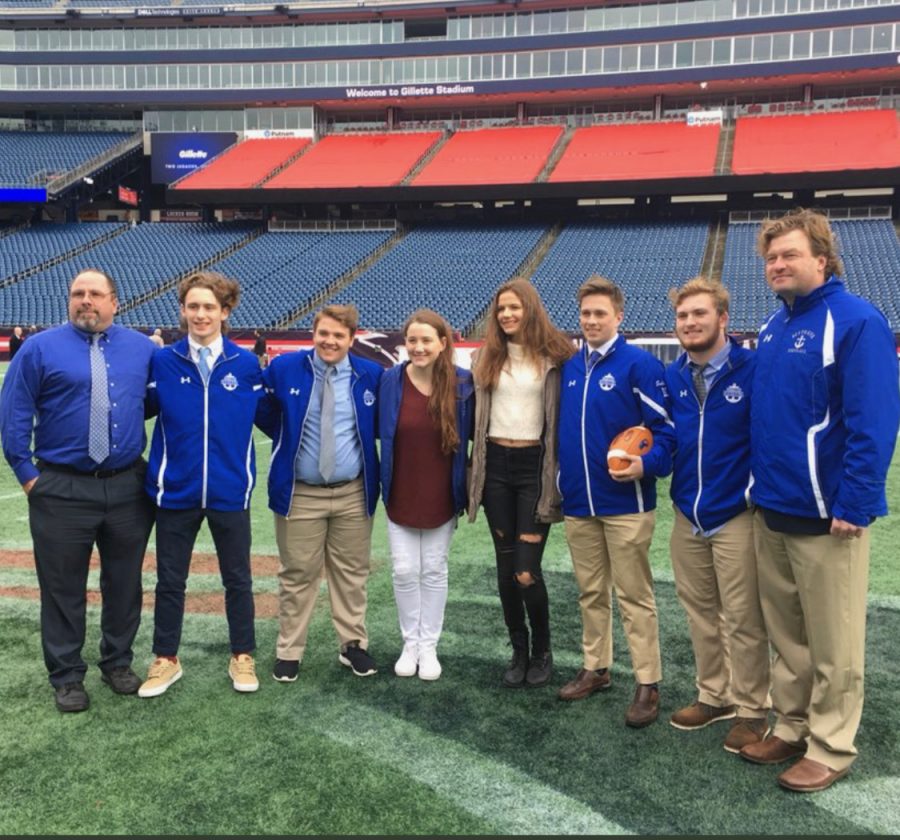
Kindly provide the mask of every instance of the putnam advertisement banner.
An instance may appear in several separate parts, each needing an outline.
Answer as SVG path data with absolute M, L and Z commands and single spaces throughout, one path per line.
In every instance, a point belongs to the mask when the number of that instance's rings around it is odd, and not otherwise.
M 153 133 L 151 140 L 151 176 L 154 183 L 169 184 L 193 171 L 221 153 L 236 142 L 238 135 L 234 132 L 191 132 L 189 133 Z

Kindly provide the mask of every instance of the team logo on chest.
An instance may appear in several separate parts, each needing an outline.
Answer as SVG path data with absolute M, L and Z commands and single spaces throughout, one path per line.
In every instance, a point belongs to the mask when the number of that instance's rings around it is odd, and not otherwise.
M 737 384 L 733 383 L 723 392 L 726 401 L 732 404 L 736 404 L 742 400 L 745 394 Z
M 366 406 L 370 406 L 374 405 L 375 401 L 375 395 L 370 389 L 365 389 L 363 396 L 363 401 Z
M 616 381 L 614 376 L 610 373 L 608 373 L 599 380 L 599 387 L 604 391 L 612 391 L 616 386 Z
M 815 337 L 815 333 L 807 329 L 803 329 L 796 332 L 792 335 L 793 348 L 788 351 L 791 352 L 796 352 L 805 353 L 807 342 L 811 342 Z
M 228 391 L 234 391 L 238 386 L 238 381 L 232 373 L 228 373 L 221 381 L 222 386 Z

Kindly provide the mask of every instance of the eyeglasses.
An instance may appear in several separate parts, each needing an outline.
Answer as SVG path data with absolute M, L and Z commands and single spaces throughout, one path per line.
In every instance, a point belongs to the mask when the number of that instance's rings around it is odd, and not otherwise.
M 100 300 L 104 298 L 112 296 L 112 292 L 103 292 L 95 290 L 75 290 L 70 293 L 70 299 L 75 300 L 89 299 L 92 300 Z

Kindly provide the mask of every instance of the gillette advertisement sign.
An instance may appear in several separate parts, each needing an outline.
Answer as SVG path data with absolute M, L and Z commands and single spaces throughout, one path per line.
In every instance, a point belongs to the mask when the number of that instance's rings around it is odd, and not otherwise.
M 223 152 L 227 148 L 236 142 L 237 136 L 235 132 L 192 132 L 188 133 L 153 133 L 151 141 L 151 166 L 152 182 L 168 184 L 192 172 Z

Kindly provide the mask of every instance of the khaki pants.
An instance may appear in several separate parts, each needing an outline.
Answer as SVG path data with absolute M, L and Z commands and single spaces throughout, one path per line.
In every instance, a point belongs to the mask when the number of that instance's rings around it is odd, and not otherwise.
M 333 622 L 341 647 L 356 640 L 364 650 L 368 645 L 365 618 L 367 600 L 366 585 L 369 572 L 372 519 L 367 514 L 362 478 L 339 487 L 327 488 L 295 483 L 291 508 L 287 517 L 275 515 L 275 528 L 281 563 L 279 574 L 279 633 L 277 641 L 277 659 L 301 661 L 304 654 L 309 625 L 315 604 L 323 571 L 327 580 Z
M 857 753 L 854 742 L 862 711 L 869 545 L 868 529 L 857 539 L 841 539 L 826 535 L 818 536 L 790 535 L 769 530 L 760 511 L 754 515 L 761 601 L 767 629 L 774 651 L 772 697 L 776 718 L 773 733 L 791 744 L 807 741 L 807 757 L 840 771 L 850 766 Z
M 614 588 L 620 610 L 637 682 L 643 684 L 656 683 L 662 678 L 657 614 L 648 555 L 655 522 L 655 511 L 637 514 L 591 517 L 565 517 L 565 531 L 580 593 L 579 600 L 583 624 L 584 668 L 591 670 L 610 667 L 613 658 L 612 637 L 612 592 Z
M 731 519 L 711 537 L 693 533 L 690 521 L 676 508 L 670 543 L 671 557 L 678 597 L 687 615 L 697 672 L 696 682 L 699 702 L 718 707 L 736 704 L 739 717 L 764 718 L 767 712 L 770 674 L 768 642 L 759 598 L 752 514 L 748 510 Z

